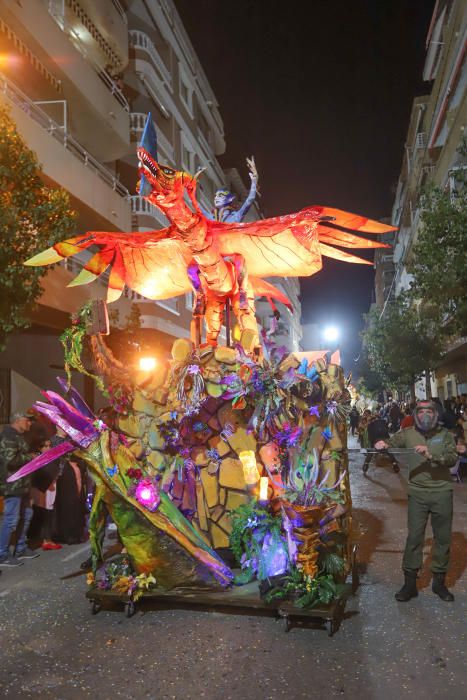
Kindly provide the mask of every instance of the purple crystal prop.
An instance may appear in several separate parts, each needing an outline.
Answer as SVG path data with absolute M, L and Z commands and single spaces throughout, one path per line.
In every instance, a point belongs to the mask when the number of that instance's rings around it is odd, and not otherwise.
M 31 461 L 24 465 L 7 479 L 8 482 L 13 482 L 30 474 L 45 466 L 51 462 L 76 449 L 76 445 L 68 441 L 65 441 L 47 451 L 39 455 Z

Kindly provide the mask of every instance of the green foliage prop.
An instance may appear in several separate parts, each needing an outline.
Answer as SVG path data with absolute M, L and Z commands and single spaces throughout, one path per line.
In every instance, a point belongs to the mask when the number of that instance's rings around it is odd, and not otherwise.
M 64 331 L 60 337 L 60 340 L 64 348 L 64 365 L 67 376 L 68 385 L 71 385 L 71 370 L 74 369 L 89 377 L 93 378 L 98 388 L 106 394 L 105 386 L 101 377 L 89 372 L 85 367 L 82 360 L 82 356 L 84 348 L 84 339 L 86 335 L 86 326 L 90 318 L 91 314 L 92 301 L 88 301 L 72 319 L 72 325 Z
M 283 580 L 280 584 L 272 588 L 265 596 L 265 602 L 270 603 L 285 599 L 292 598 L 296 607 L 311 609 L 320 605 L 326 605 L 341 595 L 345 588 L 344 584 L 336 583 L 332 575 L 328 574 L 320 574 L 313 579 L 308 576 L 304 576 L 301 571 L 297 569 L 293 569 Z
M 268 510 L 264 508 L 253 500 L 251 503 L 241 505 L 231 513 L 232 529 L 230 536 L 230 546 L 237 561 L 242 567 L 242 573 L 235 578 L 235 583 L 240 584 L 248 583 L 257 575 L 260 581 L 264 578 L 261 565 L 261 550 L 265 536 L 269 533 L 272 538 L 282 539 L 281 526 L 281 519 L 270 514 Z
M 71 210 L 67 193 L 61 189 L 53 189 L 44 185 L 39 174 L 39 165 L 35 155 L 25 144 L 7 110 L 0 108 L 0 315 L 0 350 L 4 349 L 7 336 L 17 329 L 29 326 L 32 306 L 42 292 L 40 278 L 44 273 L 42 268 L 26 267 L 21 263 L 58 241 L 72 236 L 75 228 L 75 213 Z

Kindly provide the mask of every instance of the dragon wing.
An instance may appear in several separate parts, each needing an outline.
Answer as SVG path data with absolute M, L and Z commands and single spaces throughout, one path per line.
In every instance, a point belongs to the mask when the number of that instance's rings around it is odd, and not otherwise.
M 256 277 L 279 276 L 309 276 L 319 271 L 322 266 L 322 255 L 354 263 L 373 264 L 367 260 L 351 255 L 333 247 L 337 245 L 347 248 L 372 248 L 391 247 L 386 244 L 349 233 L 346 229 L 367 233 L 381 234 L 395 230 L 394 228 L 358 215 L 332 208 L 314 206 L 302 210 L 298 213 L 271 218 L 249 223 L 225 224 L 218 222 L 209 222 L 210 229 L 218 240 L 222 254 L 241 253 L 244 257 L 250 274 Z
M 68 257 L 87 251 L 88 258 L 79 274 L 67 286 L 76 286 L 90 283 L 110 268 L 108 283 L 107 301 L 111 302 L 116 300 L 121 296 L 125 285 L 147 298 L 156 300 L 170 298 L 191 291 L 191 285 L 187 275 L 187 267 L 191 260 L 190 251 L 183 243 L 170 236 L 171 228 L 158 231 L 126 233 L 114 232 L 91 232 L 57 243 L 52 247 L 28 260 L 25 264 L 33 266 L 47 265 L 59 262 Z

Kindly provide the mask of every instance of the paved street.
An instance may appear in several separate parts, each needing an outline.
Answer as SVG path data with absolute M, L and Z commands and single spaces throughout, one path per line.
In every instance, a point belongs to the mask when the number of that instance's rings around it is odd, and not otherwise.
M 84 593 L 87 585 L 77 566 L 87 555 L 87 545 L 64 547 L 60 552 L 49 552 L 15 570 L 5 570 L 0 579 L 0 639 L 2 658 L 0 666 L 0 696 L 10 698 L 153 698 L 158 700 L 206 698 L 211 700 L 344 697 L 361 699 L 444 698 L 455 700 L 466 697 L 465 634 L 467 579 L 464 570 L 467 550 L 464 528 L 467 512 L 467 483 L 455 486 L 455 512 L 453 562 L 449 580 L 457 599 L 454 604 L 443 603 L 430 592 L 428 571 L 429 547 L 419 597 L 408 604 L 397 604 L 393 595 L 401 583 L 400 564 L 405 533 L 406 502 L 404 474 L 396 475 L 388 468 L 371 466 L 366 479 L 361 472 L 362 457 L 358 455 L 352 460 L 351 469 L 355 518 L 359 532 L 362 584 L 356 596 L 348 602 L 346 620 L 331 639 L 321 630 L 295 628 L 285 635 L 283 622 L 267 618 L 234 616 L 185 611 L 138 612 L 131 620 L 116 612 L 103 611 L 92 617 Z

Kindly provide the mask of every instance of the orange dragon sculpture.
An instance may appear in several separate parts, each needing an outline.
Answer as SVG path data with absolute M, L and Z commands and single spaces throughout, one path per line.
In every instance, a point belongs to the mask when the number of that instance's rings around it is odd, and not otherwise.
M 159 231 L 125 233 L 117 232 L 89 232 L 61 242 L 28 260 L 25 264 L 35 266 L 52 264 L 91 248 L 94 252 L 69 286 L 88 284 L 110 268 L 107 301 L 112 302 L 120 297 L 126 285 L 148 299 L 161 300 L 194 291 L 193 321 L 205 318 L 207 344 L 216 345 L 222 322 L 226 301 L 230 302 L 241 332 L 241 342 L 247 350 L 259 343 L 254 298 L 262 295 L 291 306 L 286 296 L 263 278 L 272 276 L 279 277 L 308 276 L 322 269 L 322 255 L 353 263 L 372 263 L 333 247 L 354 248 L 387 248 L 385 244 L 357 236 L 348 231 L 381 234 L 395 229 L 390 226 L 336 209 L 320 206 L 310 206 L 296 213 L 248 223 L 225 223 L 209 220 L 203 214 L 196 200 L 196 176 L 161 165 L 157 160 L 157 136 L 149 114 L 138 151 L 141 194 L 153 205 L 159 208 L 171 224 Z

